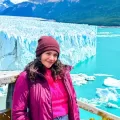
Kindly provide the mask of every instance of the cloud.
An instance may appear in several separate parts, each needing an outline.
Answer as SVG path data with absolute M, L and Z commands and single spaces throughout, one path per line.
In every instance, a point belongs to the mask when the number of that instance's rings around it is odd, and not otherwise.
M 27 1 L 36 2 L 43 2 L 43 0 L 9 0 L 13 3 L 16 4 Z M 58 2 L 63 1 L 65 0 L 44 0 L 44 2 Z M 78 2 L 80 0 L 67 0 L 73 2 Z
M 62 1 L 64 0 L 48 0 L 48 2 L 57 2 Z
M 23 2 L 28 1 L 30 0 L 10 0 L 12 3 L 17 4 Z

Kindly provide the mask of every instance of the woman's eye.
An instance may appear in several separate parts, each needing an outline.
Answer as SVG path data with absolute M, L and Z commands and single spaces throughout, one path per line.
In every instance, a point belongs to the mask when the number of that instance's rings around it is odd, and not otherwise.
M 59 55 L 55 54 L 54 57 L 57 57 Z
M 48 55 L 50 55 L 50 53 L 45 53 Z

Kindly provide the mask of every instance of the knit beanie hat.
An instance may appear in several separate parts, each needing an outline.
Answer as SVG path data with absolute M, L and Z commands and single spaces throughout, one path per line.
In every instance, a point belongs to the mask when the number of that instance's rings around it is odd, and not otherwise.
M 44 52 L 49 50 L 53 50 L 57 52 L 59 55 L 60 51 L 59 44 L 58 43 L 53 37 L 49 36 L 42 36 L 38 41 L 38 45 L 36 49 L 36 57 L 37 57 L 43 53 Z

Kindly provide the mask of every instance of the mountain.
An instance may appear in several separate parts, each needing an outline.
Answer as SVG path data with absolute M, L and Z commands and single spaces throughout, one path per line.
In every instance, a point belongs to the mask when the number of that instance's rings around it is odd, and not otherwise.
M 79 2 L 81 0 L 30 0 L 28 1 L 39 3 L 45 3 L 54 2 L 52 3 L 57 2 L 61 2 L 65 1 L 72 2 Z
M 0 13 L 6 9 L 6 7 L 2 4 L 0 4 Z
M 4 1 L 1 0 L 0 3 L 0 13 L 4 11 L 6 9 L 13 6 L 14 4 L 9 0 L 2 0 Z
M 28 17 L 33 16 L 34 10 L 33 12 L 32 7 L 34 7 L 34 4 L 32 3 L 27 2 L 23 2 L 23 3 L 16 4 L 12 7 L 10 7 L 4 10 L 1 14 L 1 15 L 5 15 L 18 16 L 30 16 Z
M 13 6 L 7 8 L 3 11 L 0 14 L 3 15 L 23 16 L 37 17 L 41 17 L 47 19 L 53 19 L 59 22 L 65 22 L 83 24 L 99 25 L 106 26 L 119 26 L 120 24 L 120 1 L 118 0 L 79 0 L 81 1 L 75 0 L 61 0 L 57 2 L 54 2 L 57 0 L 51 0 L 53 2 L 49 2 L 51 1 L 49 0 L 37 0 L 33 2 L 33 0 L 28 1 L 30 2 L 23 2 L 18 4 L 14 4 Z M 35 4 L 39 2 L 41 4 Z M 43 1 L 42 3 L 40 2 Z

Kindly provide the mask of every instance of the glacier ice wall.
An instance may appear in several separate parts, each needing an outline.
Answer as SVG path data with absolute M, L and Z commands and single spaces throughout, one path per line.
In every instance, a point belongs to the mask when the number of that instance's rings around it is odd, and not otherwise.
M 73 66 L 80 61 L 83 61 L 90 57 L 95 55 L 96 53 L 96 34 L 97 30 L 96 26 L 83 25 L 77 24 L 63 23 L 59 23 L 52 21 L 48 21 L 43 19 L 37 18 L 18 17 L 6 16 L 0 16 L 0 70 L 22 70 L 27 63 L 34 59 L 35 55 L 35 50 L 37 45 L 37 41 L 41 35 L 50 35 L 57 39 L 59 43 L 61 48 L 61 53 L 60 58 L 64 64 L 74 65 Z

